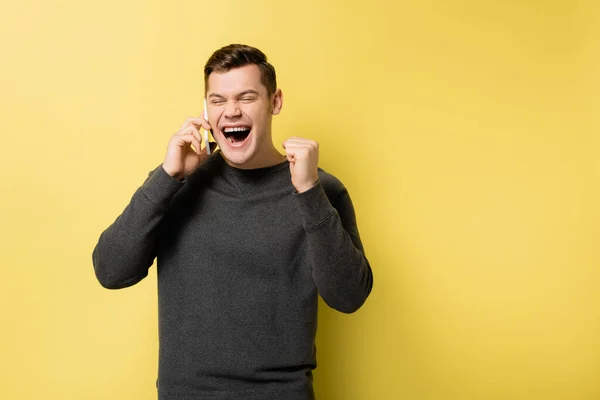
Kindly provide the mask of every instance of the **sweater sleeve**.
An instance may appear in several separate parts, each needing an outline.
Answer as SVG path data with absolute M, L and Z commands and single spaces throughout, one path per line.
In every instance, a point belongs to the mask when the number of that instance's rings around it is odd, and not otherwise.
M 130 202 L 118 218 L 100 236 L 92 255 L 93 264 L 96 276 L 101 285 L 108 289 L 119 289 L 134 285 L 146 277 L 156 255 L 156 247 L 160 224 L 167 212 L 174 196 L 184 184 L 171 176 L 160 166 L 151 172 L 145 182 L 133 195 Z
M 367 298 L 371 291 L 373 283 L 373 275 L 368 261 L 365 257 L 357 226 L 354 208 L 347 190 L 341 184 L 341 190 L 331 204 L 320 180 L 314 187 L 305 192 L 295 195 L 306 233 L 312 268 L 312 276 L 320 295 L 329 306 L 344 313 L 352 313 L 359 309 Z

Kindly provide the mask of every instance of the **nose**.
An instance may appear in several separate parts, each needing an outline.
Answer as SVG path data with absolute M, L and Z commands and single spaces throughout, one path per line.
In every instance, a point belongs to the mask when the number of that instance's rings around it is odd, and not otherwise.
M 239 109 L 237 101 L 233 100 L 231 100 L 226 103 L 224 112 L 224 116 L 227 118 L 236 118 L 240 116 L 241 116 L 241 110 Z

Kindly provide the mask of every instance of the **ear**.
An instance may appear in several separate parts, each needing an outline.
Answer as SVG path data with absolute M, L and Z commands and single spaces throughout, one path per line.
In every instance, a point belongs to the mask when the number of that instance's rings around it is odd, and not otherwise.
M 273 96 L 272 104 L 273 108 L 272 113 L 274 115 L 278 115 L 280 112 L 283 105 L 283 95 L 281 90 L 277 89 Z

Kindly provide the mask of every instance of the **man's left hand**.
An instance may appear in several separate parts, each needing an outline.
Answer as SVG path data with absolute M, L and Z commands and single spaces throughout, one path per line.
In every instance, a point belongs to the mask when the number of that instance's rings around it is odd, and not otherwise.
M 298 193 L 302 193 L 313 187 L 318 182 L 318 157 L 319 147 L 318 143 L 314 141 L 296 137 L 292 137 L 282 143 L 287 158 L 290 163 L 290 168 L 292 183 Z

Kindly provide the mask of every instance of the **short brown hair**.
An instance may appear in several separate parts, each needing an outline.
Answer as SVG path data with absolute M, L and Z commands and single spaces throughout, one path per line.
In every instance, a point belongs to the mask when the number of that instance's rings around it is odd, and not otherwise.
M 258 49 L 250 46 L 239 44 L 232 44 L 221 48 L 213 53 L 205 65 L 204 70 L 205 94 L 208 89 L 208 79 L 211 72 L 224 73 L 232 69 L 254 64 L 258 66 L 261 76 L 261 81 L 266 88 L 269 95 L 272 95 L 277 89 L 275 68 L 267 61 L 266 55 Z

